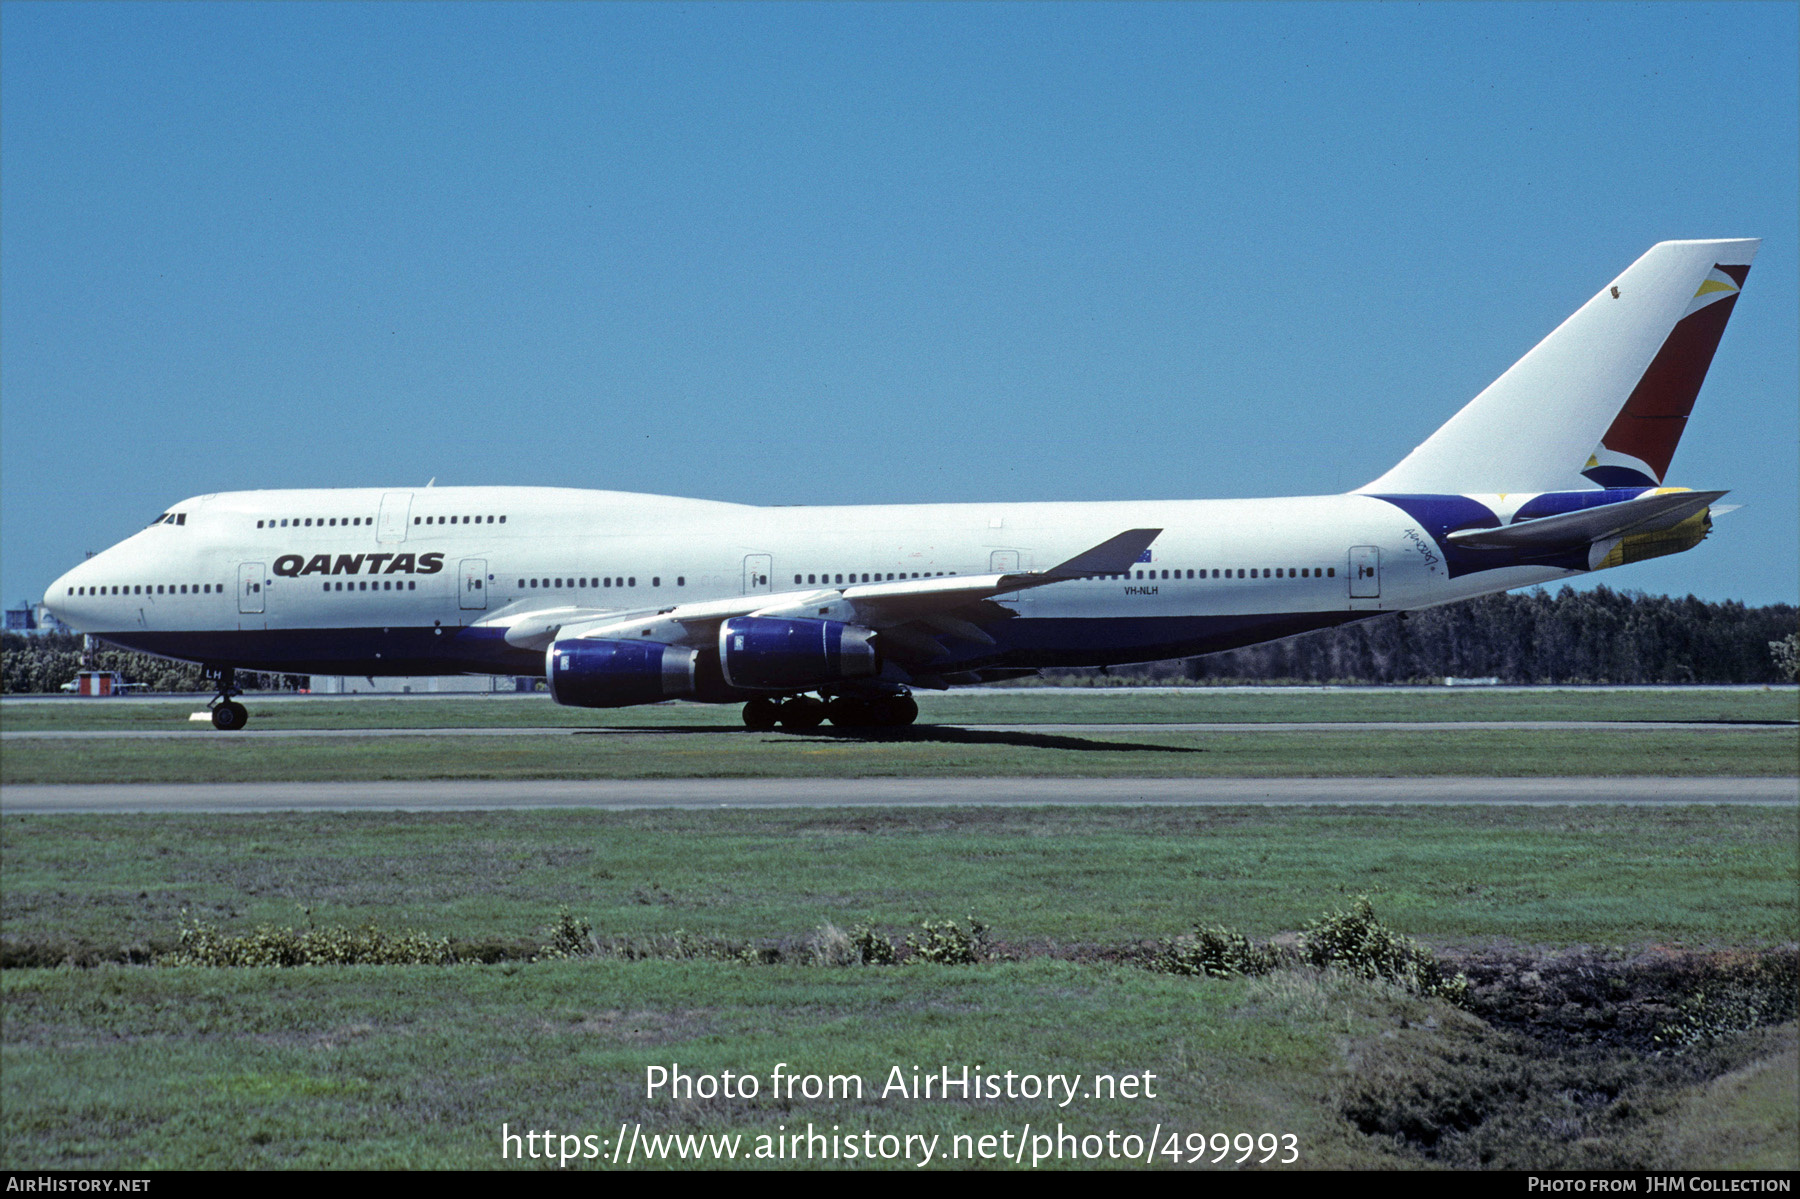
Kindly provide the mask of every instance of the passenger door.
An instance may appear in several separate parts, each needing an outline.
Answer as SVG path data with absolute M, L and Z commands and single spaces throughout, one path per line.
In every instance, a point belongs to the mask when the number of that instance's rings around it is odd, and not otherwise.
M 412 492 L 384 493 L 380 507 L 377 530 L 377 540 L 381 543 L 396 543 L 406 541 Z
M 1021 555 L 1019 550 L 993 550 L 990 554 L 989 572 L 994 574 L 1015 573 L 1021 569 Z M 994 602 L 1006 605 L 1016 610 L 1026 596 L 1027 592 L 1014 592 L 997 595 L 993 598 Z
M 486 605 L 486 587 L 487 576 L 485 559 L 466 559 L 461 562 L 459 599 L 460 607 L 465 610 L 484 609 Z
M 771 594 L 772 556 L 765 554 L 754 554 L 745 556 L 743 567 L 743 595 Z
M 260 614 L 265 612 L 264 580 L 264 563 L 240 563 L 238 574 L 238 593 L 239 611 L 243 614 Z
M 1354 546 L 1349 551 L 1349 594 L 1352 599 L 1371 599 L 1380 597 L 1380 549 L 1375 546 Z

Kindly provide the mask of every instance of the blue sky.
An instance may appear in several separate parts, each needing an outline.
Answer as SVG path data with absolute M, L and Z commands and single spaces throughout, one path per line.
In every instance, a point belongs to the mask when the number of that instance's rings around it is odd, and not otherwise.
M 1672 470 L 1672 484 L 1733 488 L 1738 511 L 1698 551 L 1597 576 L 1610 586 L 1760 603 L 1800 600 L 1800 414 L 1798 5 L 1722 5 L 186 5 L 0 4 L 0 595 L 10 605 L 189 494 L 251 488 L 511 483 L 603 487 L 765 503 L 1258 496 L 1345 491 L 1383 472 L 1655 241 L 1682 236 L 1766 238 Z

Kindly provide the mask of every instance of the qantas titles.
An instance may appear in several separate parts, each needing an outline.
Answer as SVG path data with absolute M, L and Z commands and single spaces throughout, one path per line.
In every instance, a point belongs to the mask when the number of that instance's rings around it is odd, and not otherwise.
M 277 576 L 288 577 L 322 574 L 328 575 L 383 574 L 436 574 L 442 570 L 444 554 L 435 552 L 418 555 L 406 553 L 340 554 L 335 557 L 325 554 L 312 555 L 310 559 L 294 554 L 283 555 L 275 560 L 272 569 Z

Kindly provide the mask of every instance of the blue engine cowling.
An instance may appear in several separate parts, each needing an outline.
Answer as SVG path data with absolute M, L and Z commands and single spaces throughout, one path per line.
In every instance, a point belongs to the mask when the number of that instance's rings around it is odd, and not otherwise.
M 697 653 L 690 649 L 654 642 L 568 639 L 552 643 L 546 652 L 546 675 L 551 696 L 558 704 L 592 708 L 628 706 L 694 695 Z
M 755 690 L 803 690 L 839 680 L 866 677 L 880 673 L 880 657 L 871 642 L 873 630 L 836 621 L 748 617 L 726 620 L 720 628 L 719 653 L 724 680 L 732 687 Z

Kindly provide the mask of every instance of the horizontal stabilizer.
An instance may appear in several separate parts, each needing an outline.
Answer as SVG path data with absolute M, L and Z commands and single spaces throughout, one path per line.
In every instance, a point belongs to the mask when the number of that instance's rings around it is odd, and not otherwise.
M 1528 520 L 1499 528 L 1462 530 L 1448 534 L 1448 541 L 1463 548 L 1547 551 L 1563 547 L 1585 545 L 1608 538 L 1667 530 L 1707 508 L 1727 491 L 1682 492 L 1654 494 L 1586 510 Z

